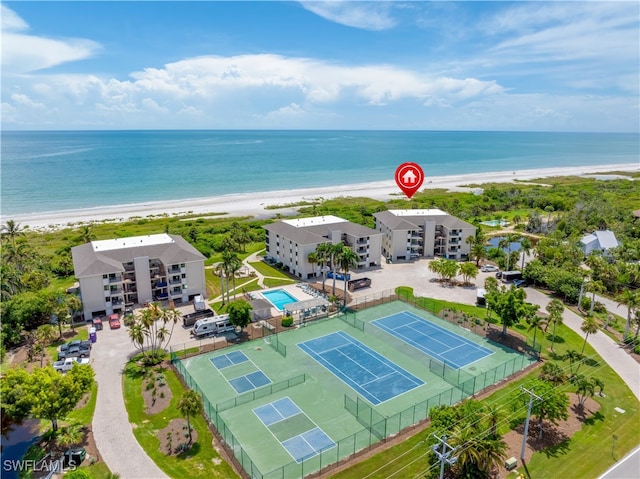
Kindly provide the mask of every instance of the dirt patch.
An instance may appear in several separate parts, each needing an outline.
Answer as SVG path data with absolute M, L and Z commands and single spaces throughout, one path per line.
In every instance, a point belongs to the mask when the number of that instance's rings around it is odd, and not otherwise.
M 530 462 L 533 453 L 543 451 L 551 455 L 563 454 L 564 449 L 568 452 L 568 445 L 566 441 L 582 428 L 584 422 L 598 412 L 601 405 L 592 398 L 587 399 L 582 407 L 578 406 L 578 398 L 576 394 L 569 393 L 570 404 L 569 415 L 568 419 L 560 421 L 555 425 L 547 421 L 543 423 L 544 430 L 542 439 L 538 439 L 539 425 L 534 419 L 530 423 L 525 450 L 525 462 Z M 508 446 L 506 458 L 515 457 L 518 461 L 518 465 L 522 466 L 520 458 L 522 447 L 524 428 L 524 423 L 508 433 L 502 437 Z M 500 477 L 507 477 L 508 472 L 502 463 L 498 472 Z
M 186 419 L 176 418 L 178 419 L 172 419 L 166 427 L 159 431 L 156 435 L 160 442 L 160 450 L 165 454 L 169 455 L 173 454 L 188 453 L 188 447 L 187 445 L 189 441 L 188 434 L 188 427 Z M 192 434 L 192 446 L 197 440 L 197 431 L 192 427 L 191 436 Z
M 170 404 L 173 394 L 166 381 L 163 371 L 159 370 L 152 370 L 152 376 L 143 380 L 142 385 L 142 394 L 145 406 L 145 412 L 149 415 L 154 415 L 159 413 L 166 409 Z

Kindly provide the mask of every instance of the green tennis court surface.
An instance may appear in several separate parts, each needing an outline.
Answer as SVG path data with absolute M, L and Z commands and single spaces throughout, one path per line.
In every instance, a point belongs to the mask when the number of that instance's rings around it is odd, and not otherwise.
M 400 301 L 393 302 L 360 311 L 354 316 L 317 321 L 278 335 L 276 341 L 286 349 L 286 357 L 277 352 L 269 342 L 269 337 L 182 360 L 175 363 L 188 385 L 203 394 L 206 413 L 249 476 L 266 479 L 302 477 L 351 455 L 426 418 L 431 408 L 442 404 L 453 404 L 536 361 Z M 411 317 L 434 325 L 439 333 L 450 333 L 478 351 L 492 352 L 456 369 L 429 356 L 427 352 L 408 345 L 402 337 L 375 326 L 371 322 L 395 315 Z M 366 391 L 389 396 L 377 402 L 366 395 Z M 388 375 L 390 387 L 375 387 L 376 381 L 384 382 Z M 394 392 L 392 387 L 400 377 L 403 384 Z M 329 363 L 323 364 L 317 359 L 324 355 Z M 307 345 L 308 352 L 297 345 Z

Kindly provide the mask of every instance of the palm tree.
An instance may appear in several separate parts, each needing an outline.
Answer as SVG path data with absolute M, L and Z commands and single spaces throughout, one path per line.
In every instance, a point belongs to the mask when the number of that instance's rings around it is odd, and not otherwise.
M 198 414 L 202 411 L 202 397 L 194 390 L 189 390 L 183 394 L 176 408 L 186 417 L 187 421 L 189 440 L 188 444 L 191 445 L 192 441 L 192 429 L 190 423 L 191 416 Z
M 68 426 L 60 429 L 56 437 L 56 444 L 70 452 L 72 446 L 81 442 L 84 436 L 83 428 L 82 424 L 75 423 Z
M 544 331 L 547 323 L 547 319 L 537 315 L 533 315 L 526 321 L 529 325 L 527 331 L 534 330 L 533 344 L 532 346 L 535 350 L 536 342 L 536 335 L 538 330 Z
M 574 350 L 570 349 L 571 350 L 567 350 L 563 356 L 563 360 L 569 360 L 570 375 L 574 375 L 573 368 L 574 363 L 579 363 L 576 369 L 576 373 L 579 368 L 580 363 L 584 356 L 580 353 Z
M 521 247 L 521 249 L 520 250 L 522 254 L 521 271 L 524 271 L 525 265 L 525 257 L 529 255 L 530 255 L 532 247 L 532 243 L 529 237 L 525 236 L 523 236 L 520 243 Z
M 471 256 L 476 262 L 476 266 L 479 266 L 479 262 L 487 257 L 487 253 L 486 248 L 484 243 L 480 243 L 476 242 L 471 247 Z
M 330 262 L 332 273 L 332 295 L 336 296 L 335 295 L 336 275 L 339 267 L 337 258 L 341 253 L 344 246 L 342 243 L 338 243 L 334 244 L 330 244 L 329 253 Z
M 459 273 L 463 276 L 463 280 L 465 284 L 469 284 L 471 279 L 473 278 L 475 279 L 478 273 L 477 267 L 471 262 L 465 262 L 457 265 Z
M 586 290 L 592 293 L 592 298 L 590 306 L 590 314 L 593 314 L 594 309 L 596 300 L 596 294 L 606 291 L 606 288 L 602 282 L 598 280 L 590 280 L 586 285 Z
M 511 243 L 518 241 L 521 237 L 521 235 L 513 233 L 509 233 L 499 241 L 499 248 L 507 248 L 507 257 L 506 270 L 509 271 L 511 252 Z
M 347 246 L 343 246 L 341 251 L 337 256 L 336 260 L 340 268 L 344 275 L 344 288 L 343 307 L 346 308 L 347 290 L 347 276 L 351 268 L 356 266 L 360 257 L 352 250 Z
M 496 438 L 485 433 L 478 427 L 467 426 L 455 430 L 451 439 L 451 444 L 459 447 L 460 451 L 457 456 L 457 460 L 454 467 L 460 472 L 455 477 L 487 477 L 497 464 L 501 463 L 507 457 L 507 444 L 500 438 Z
M 96 237 L 92 230 L 90 225 L 85 225 L 80 228 L 80 230 L 78 238 L 79 243 L 88 243 L 96 239 Z
M 77 312 L 81 311 L 83 306 L 80 297 L 74 294 L 65 296 L 65 304 L 69 312 L 70 318 L 70 323 L 72 330 L 75 330 L 74 319 Z
M 226 272 L 225 265 L 221 262 L 216 264 L 213 270 L 214 274 L 219 277 L 220 281 L 221 290 L 222 296 L 222 306 L 226 305 L 225 304 L 225 286 Z
M 322 272 L 322 289 L 324 293 L 325 287 L 327 268 L 326 268 L 330 260 L 332 244 L 324 242 L 318 245 L 315 251 L 317 258 L 318 264 L 320 265 Z
M 555 298 L 551 300 L 552 301 L 546 305 L 546 310 L 549 314 L 548 324 L 552 324 L 553 326 L 551 347 L 550 348 L 552 352 L 556 336 L 556 328 L 558 324 L 562 324 L 563 320 L 564 305 L 559 299 Z
M 12 245 L 15 247 L 15 243 L 17 238 L 23 236 L 25 234 L 19 223 L 17 223 L 13 220 L 7 220 L 6 224 L 0 227 L 0 233 L 4 239 L 5 237 L 9 239 Z
M 46 346 L 53 341 L 56 337 L 55 331 L 52 325 L 48 324 L 45 324 L 38 327 L 35 332 L 35 340 L 39 347 L 40 353 L 40 367 L 43 367 L 44 354 L 46 350 Z
M 591 334 L 595 334 L 598 330 L 598 325 L 596 321 L 592 316 L 585 318 L 581 327 L 581 330 L 585 333 L 585 337 L 581 352 L 583 355 L 587 340 L 588 336 Z
M 308 264 L 315 265 L 319 264 L 319 259 L 318 255 L 316 251 L 311 251 L 307 257 Z M 315 266 L 314 268 L 314 274 L 315 272 Z
M 627 289 L 620 294 L 618 298 L 619 303 L 618 306 L 619 307 L 624 304 L 628 308 L 623 338 L 626 339 L 629 334 L 630 327 L 632 315 L 632 310 L 636 310 L 640 305 L 640 294 L 638 291 L 634 291 Z

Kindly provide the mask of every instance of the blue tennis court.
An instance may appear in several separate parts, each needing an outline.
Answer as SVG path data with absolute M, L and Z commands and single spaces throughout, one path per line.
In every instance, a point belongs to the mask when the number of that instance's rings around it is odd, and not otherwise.
M 249 374 L 232 379 L 229 380 L 229 384 L 240 394 L 244 393 L 257 388 L 270 384 L 271 380 L 261 371 L 256 371 Z
M 424 319 L 408 311 L 404 311 L 387 317 L 371 321 L 371 324 L 379 328 L 432 357 L 441 361 L 457 369 L 461 368 L 492 354 L 492 351 Z
M 310 356 L 373 404 L 376 405 L 409 391 L 424 384 L 422 380 L 412 375 L 389 360 L 360 342 L 343 331 L 339 331 L 330 334 L 299 343 L 299 347 Z
M 220 370 L 234 365 L 249 361 L 249 359 L 243 352 L 235 351 L 221 356 L 210 358 L 210 360 L 215 367 Z
M 272 433 L 294 459 L 298 463 L 318 454 L 327 449 L 335 447 L 334 441 L 320 428 L 289 398 L 287 397 L 253 409 L 254 413 Z

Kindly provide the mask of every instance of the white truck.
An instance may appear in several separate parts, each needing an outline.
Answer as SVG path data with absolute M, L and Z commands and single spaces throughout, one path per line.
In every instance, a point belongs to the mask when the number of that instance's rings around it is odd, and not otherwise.
M 195 311 L 200 311 L 206 309 L 206 304 L 205 300 L 202 295 L 198 295 L 194 297 L 193 302 Z
M 201 338 L 211 336 L 225 332 L 235 330 L 235 326 L 230 322 L 228 314 L 196 320 L 191 335 L 197 338 Z
M 52 367 L 57 371 L 62 373 L 71 370 L 74 364 L 89 364 L 91 359 L 87 358 L 70 357 L 63 360 L 54 362 Z

